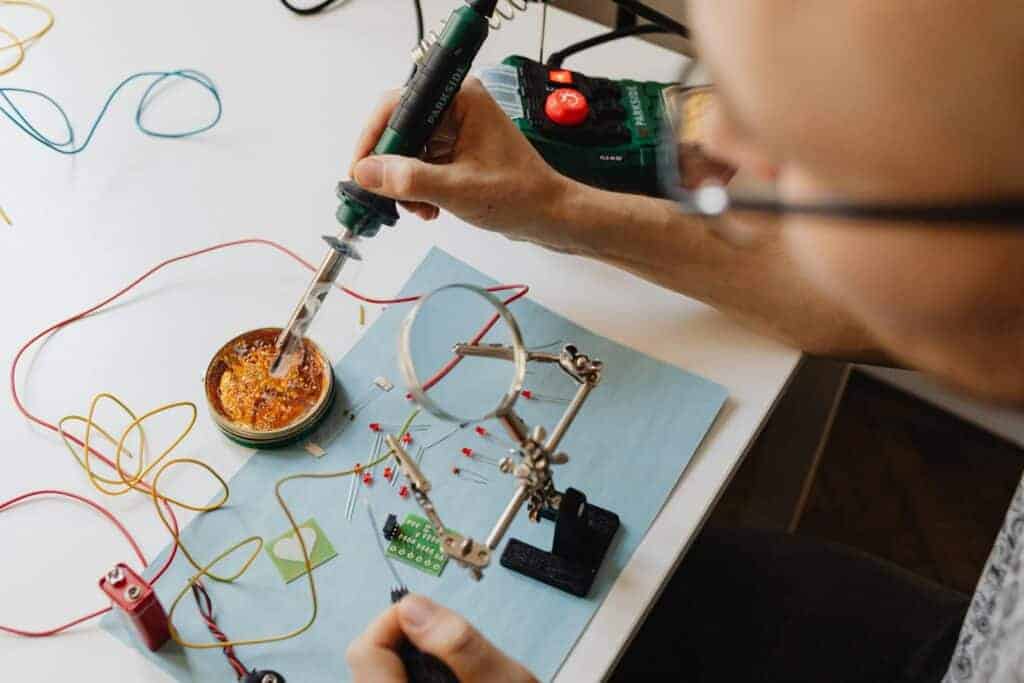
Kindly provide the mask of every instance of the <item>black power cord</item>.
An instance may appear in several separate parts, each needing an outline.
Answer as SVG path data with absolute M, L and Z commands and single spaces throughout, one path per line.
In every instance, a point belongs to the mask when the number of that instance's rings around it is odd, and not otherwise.
M 293 13 L 305 16 L 317 14 L 336 2 L 338 0 L 324 0 L 314 5 L 307 7 L 302 7 L 296 6 L 290 3 L 289 0 L 280 0 L 281 4 Z
M 570 45 L 556 52 L 551 53 L 546 62 L 547 66 L 560 69 L 565 59 L 579 52 L 626 37 L 647 34 L 666 34 L 672 32 L 665 28 L 654 24 L 637 24 L 616 29 Z
M 281 4 L 290 11 L 298 15 L 305 16 L 315 15 L 323 11 L 339 0 L 324 0 L 314 5 L 307 7 L 299 7 L 293 4 L 288 0 L 280 0 Z M 416 21 L 417 33 L 417 45 L 425 38 L 425 26 L 421 0 L 413 0 L 413 4 Z M 416 65 L 414 65 L 409 77 L 410 81 L 417 71 Z
M 416 20 L 417 32 L 417 45 L 423 41 L 425 36 L 425 30 L 424 17 L 422 7 L 421 0 L 413 0 L 414 11 Z M 408 80 L 409 82 L 417 74 L 418 67 L 414 62 Z
M 636 0 L 611 0 L 619 7 L 656 25 L 664 28 L 666 33 L 673 33 L 688 39 L 690 36 L 690 30 L 684 25 L 667 15 Z
M 612 0 L 618 7 L 618 27 L 610 31 L 570 45 L 550 55 L 545 63 L 552 68 L 560 68 L 566 58 L 581 51 L 626 37 L 649 34 L 674 34 L 688 39 L 691 35 L 688 28 L 670 17 L 636 0 Z M 643 24 L 635 23 L 638 16 L 650 22 Z

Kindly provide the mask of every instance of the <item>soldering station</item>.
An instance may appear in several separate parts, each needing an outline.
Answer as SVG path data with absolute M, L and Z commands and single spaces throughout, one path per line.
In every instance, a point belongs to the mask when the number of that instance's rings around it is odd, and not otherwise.
M 398 560 L 438 577 L 448 561 L 463 570 L 474 590 L 485 590 L 490 573 L 514 573 L 517 585 L 536 582 L 578 600 L 588 600 L 624 521 L 603 499 L 605 488 L 592 492 L 557 470 L 589 455 L 563 446 L 582 427 L 576 426 L 606 386 L 614 397 L 627 377 L 577 338 L 561 338 L 545 349 L 530 335 L 537 313 L 521 320 L 509 307 L 527 293 L 525 285 L 446 284 L 425 294 L 373 300 L 336 283 L 348 262 L 364 260 L 359 244 L 400 221 L 395 202 L 347 180 L 337 184 L 337 233 L 323 237 L 327 252 L 288 318 L 280 311 L 281 328 L 261 327 L 233 336 L 211 356 L 201 385 L 211 420 L 227 438 L 242 446 L 269 452 L 305 448 L 320 464 L 332 457 L 343 436 L 387 401 L 404 401 L 410 414 L 403 425 L 372 422 L 373 450 L 345 468 L 306 474 L 282 470 L 273 493 L 290 529 L 276 541 L 252 534 L 218 556 L 199 559 L 173 512 L 175 507 L 213 516 L 228 505 L 228 483 L 208 465 L 192 457 L 169 457 L 200 418 L 191 402 L 179 402 L 139 414 L 111 394 L 98 395 L 86 416 L 69 416 L 55 425 L 33 415 L 15 394 L 15 402 L 27 418 L 59 434 L 98 491 L 109 496 L 134 491 L 148 497 L 173 542 L 158 564 L 147 562 L 137 547 L 138 569 L 118 558 L 98 581 L 99 591 L 143 648 L 159 653 L 169 640 L 186 649 L 222 651 L 238 681 L 269 683 L 297 680 L 284 666 L 249 667 L 241 663 L 243 646 L 262 643 L 261 661 L 272 662 L 275 644 L 307 634 L 323 605 L 313 575 L 361 551 L 352 545 L 337 553 L 323 545 L 328 511 L 318 510 L 319 524 L 293 516 L 307 506 L 284 500 L 284 482 L 349 477 L 347 516 L 352 518 L 359 492 L 378 483 L 418 510 L 403 521 L 390 509 L 382 527 L 366 502 L 376 541 L 396 584 L 380 586 L 380 596 L 397 603 L 409 591 L 391 561 Z M 553 168 L 584 183 L 624 192 L 660 195 L 658 154 L 666 131 L 674 130 L 672 98 L 682 90 L 680 84 L 604 78 L 566 68 L 563 61 L 576 52 L 622 38 L 660 32 L 688 36 L 685 26 L 638 2 L 615 0 L 622 9 L 643 20 L 551 54 L 544 62 L 514 55 L 493 66 L 473 64 L 493 28 L 525 11 L 548 11 L 543 3 L 520 0 L 466 0 L 458 2 L 437 31 L 424 32 L 420 3 L 413 3 L 421 33 L 413 51 L 414 69 L 373 153 L 418 157 L 442 121 L 464 81 L 476 68 L 485 86 L 519 130 Z M 337 288 L 365 303 L 415 304 L 393 336 L 405 391 L 379 376 L 368 386 L 356 386 L 307 335 L 330 291 Z M 277 635 L 233 639 L 224 624 L 225 607 L 215 611 L 221 584 L 243 585 L 266 551 L 286 581 L 306 576 L 313 610 L 305 626 Z M 464 506 L 474 507 L 474 496 L 500 496 L 500 511 L 486 535 L 461 534 L 463 509 L 434 499 L 438 476 L 448 472 L 470 485 Z M 471 335 L 455 325 L 444 343 L 453 355 L 440 369 L 418 358 L 420 339 L 437 341 L 441 302 L 473 301 L 486 312 L 484 325 Z M 460 364 L 482 377 L 497 372 L 508 379 L 496 405 L 451 406 L 433 389 Z M 199 469 L 222 484 L 223 494 L 209 504 L 190 503 L 168 494 L 158 481 L 166 470 L 185 464 Z M 263 244 L 303 262 L 289 250 L 266 240 L 248 238 L 168 259 L 112 297 L 43 331 L 24 344 L 14 362 L 41 337 L 90 315 L 172 262 L 243 244 Z M 77 144 L 67 116 L 67 141 L 44 135 L 10 99 L 11 89 L 0 91 L 10 107 L 3 111 L 16 126 L 48 148 L 70 154 L 86 148 L 103 115 L 97 118 L 83 144 Z M 208 126 L 167 137 L 193 135 L 209 130 L 220 118 L 221 96 L 209 77 L 190 70 L 139 74 L 151 82 L 139 105 L 138 126 L 147 134 L 142 111 L 165 79 L 188 79 L 205 87 L 217 102 L 217 117 Z M 173 444 L 145 463 L 144 422 L 161 414 L 185 415 L 187 424 Z M 400 653 L 412 681 L 457 680 L 445 665 L 406 642 Z M 428 473 L 423 455 L 461 434 L 474 434 L 485 443 L 461 449 L 462 465 Z M 525 506 L 525 518 L 550 527 L 549 551 L 532 540 L 513 538 L 499 548 Z M 172 601 L 157 597 L 157 582 L 174 562 L 189 562 L 187 583 Z M 182 599 L 193 596 L 199 618 L 212 639 L 199 644 L 178 622 Z M 129 424 L 121 433 L 101 427 L 95 411 L 105 403 L 123 410 Z M 546 368 L 564 385 L 545 396 L 530 386 Z M 23 635 L 54 635 L 106 610 L 41 633 L 2 626 L 5 632 Z M 135 546 L 128 531 L 104 508 L 75 494 L 60 494 L 102 511 Z M 419 423 L 427 415 L 444 428 L 439 439 L 428 438 Z M 294 13 L 314 16 L 334 3 L 299 7 L 281 0 Z M 44 492 L 34 492 L 0 505 L 2 509 Z M 71 424 L 85 429 L 81 437 L 71 433 Z M 493 343 L 494 329 L 497 323 L 503 339 Z M 541 416 L 538 406 L 558 409 Z

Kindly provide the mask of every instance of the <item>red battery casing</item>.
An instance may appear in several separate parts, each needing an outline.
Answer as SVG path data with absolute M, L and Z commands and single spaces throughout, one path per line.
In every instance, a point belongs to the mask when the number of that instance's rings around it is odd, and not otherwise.
M 113 569 L 99 580 L 100 589 L 112 600 L 112 608 L 123 616 L 149 650 L 156 651 L 170 638 L 168 622 L 165 612 L 151 585 L 124 563 L 118 563 Z

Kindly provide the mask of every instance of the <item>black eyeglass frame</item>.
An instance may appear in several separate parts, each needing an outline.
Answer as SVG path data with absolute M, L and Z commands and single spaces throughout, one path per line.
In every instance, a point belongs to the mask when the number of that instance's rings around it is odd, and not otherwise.
M 829 201 L 817 203 L 787 202 L 774 199 L 734 196 L 724 184 L 709 183 L 692 190 L 685 190 L 680 176 L 679 142 L 670 122 L 665 122 L 662 133 L 664 142 L 659 153 L 659 176 L 665 197 L 676 201 L 684 213 L 711 219 L 719 218 L 729 211 L 792 214 L 849 220 L 922 224 L 953 227 L 957 224 L 970 224 L 1003 229 L 1024 229 L 1024 197 L 944 203 L 924 203 Z M 685 86 L 686 78 L 695 67 L 694 60 L 685 69 L 680 86 L 684 91 L 712 87 L 707 85 Z

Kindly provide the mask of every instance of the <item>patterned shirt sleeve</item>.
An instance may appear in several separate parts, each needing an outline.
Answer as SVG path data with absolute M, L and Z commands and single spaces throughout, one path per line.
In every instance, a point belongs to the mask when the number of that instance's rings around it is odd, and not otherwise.
M 1010 505 L 1002 528 L 997 536 L 969 607 L 950 666 L 942 683 L 993 683 L 1005 681 L 1024 681 L 1024 604 L 1019 600 L 1022 575 L 1022 531 L 1024 527 L 1024 480 L 1018 486 Z

